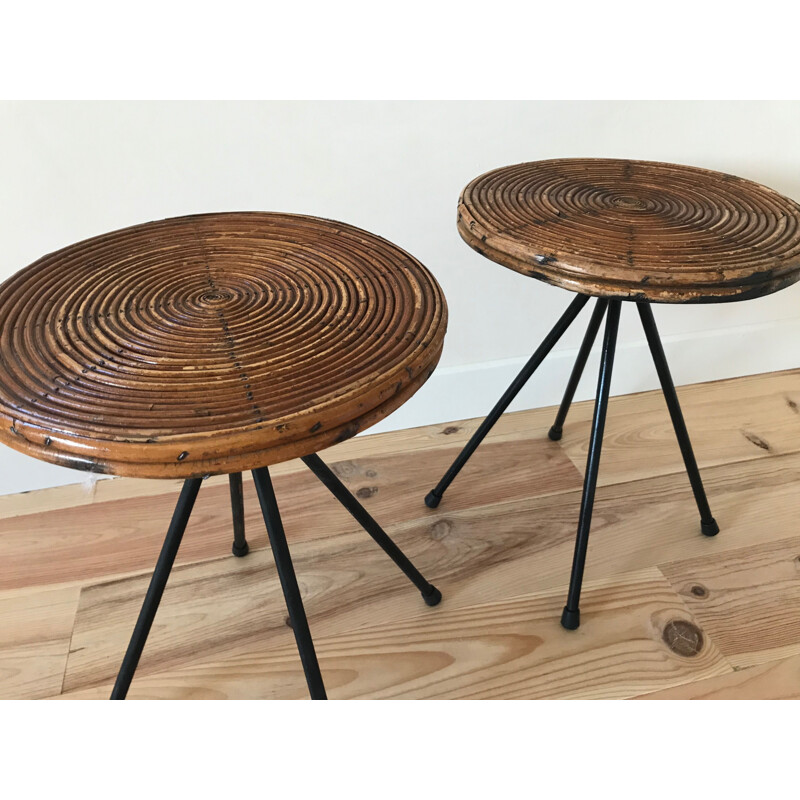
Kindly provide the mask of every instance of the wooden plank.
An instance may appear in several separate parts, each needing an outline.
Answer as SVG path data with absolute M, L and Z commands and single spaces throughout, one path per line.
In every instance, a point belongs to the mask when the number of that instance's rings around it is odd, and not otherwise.
M 678 393 L 698 464 L 700 468 L 738 461 L 747 461 L 800 451 L 800 369 L 681 387 Z M 599 485 L 605 485 L 682 471 L 684 467 L 663 396 L 657 391 L 612 398 L 609 404 L 599 475 Z M 561 444 L 582 474 L 585 470 L 593 405 L 583 402 L 572 408 L 565 424 Z
M 160 495 L 155 497 L 141 497 L 110 503 L 78 507 L 3 520 L 0 524 L 0 589 L 89 582 L 112 575 L 152 571 L 177 499 L 173 496 Z M 201 492 L 186 534 L 179 559 L 185 561 L 216 557 L 230 551 L 231 526 L 227 486 L 215 486 Z M 263 523 L 252 530 L 254 546 L 266 546 L 266 535 Z
M 587 580 L 605 578 L 684 558 L 717 557 L 720 553 L 756 543 L 780 540 L 795 533 L 800 504 L 800 453 L 781 457 L 709 468 L 705 477 L 711 505 L 723 531 L 711 539 L 700 534 L 698 513 L 686 475 L 682 473 L 598 488 L 586 568 Z M 580 495 L 579 491 L 452 512 L 445 499 L 418 535 L 438 542 L 438 548 L 430 557 L 431 573 L 452 601 L 478 603 L 528 592 L 560 587 L 566 592 L 578 518 Z
M 661 566 L 663 572 L 716 641 L 721 650 L 735 667 L 743 667 L 800 654 L 800 536 L 773 542 L 761 543 L 701 558 L 681 560 Z
M 0 596 L 0 699 L 29 699 L 46 697 L 60 692 L 70 643 L 70 637 L 77 607 L 79 590 L 74 588 L 21 593 L 17 592 Z
M 514 602 L 521 596 L 544 594 L 554 599 L 551 622 L 557 625 L 567 586 L 580 499 L 579 472 L 558 444 L 545 438 L 555 410 L 541 409 L 504 416 L 435 511 L 425 508 L 421 500 L 481 420 L 355 438 L 323 454 L 351 489 L 445 596 L 442 606 L 429 610 L 399 572 L 297 460 L 272 469 L 313 632 L 318 641 L 352 641 L 354 671 L 364 670 L 358 636 L 376 626 L 387 630 L 419 618 L 420 629 L 438 614 Z M 663 420 L 663 442 L 675 442 L 660 392 L 612 400 L 627 431 L 610 450 L 609 462 L 618 477 L 641 479 L 599 487 L 587 567 L 587 586 L 598 586 L 659 565 L 683 566 L 682 579 L 674 584 L 715 644 L 738 666 L 800 653 L 800 637 L 790 616 L 800 618 L 787 560 L 793 547 L 800 504 L 800 451 L 793 452 L 795 429 L 781 415 L 800 399 L 786 387 L 794 371 L 722 382 L 729 390 L 712 383 L 680 390 L 685 412 L 694 405 L 711 418 L 718 413 L 732 420 L 754 409 L 769 449 L 728 437 L 717 452 L 718 458 L 739 460 L 706 467 L 702 474 L 721 533 L 711 540 L 699 534 L 697 513 L 676 445 L 673 462 L 654 463 L 662 445 L 651 439 L 656 414 Z M 206 481 L 136 681 L 155 696 L 190 696 L 193 685 L 199 696 L 306 696 L 296 654 L 249 475 L 245 480 L 248 535 L 254 552 L 244 560 L 230 558 L 231 525 L 225 476 Z M 177 495 L 179 481 L 100 480 L 90 496 L 80 487 L 82 502 L 63 512 L 49 490 L 24 496 L 45 496 L 41 512 L 11 520 L 0 501 L 0 580 L 22 588 L 3 591 L 0 601 L 32 594 L 28 586 L 84 586 L 68 670 L 72 692 L 105 697 L 128 640 Z M 49 667 L 23 640 L 12 658 L 10 633 L 3 660 L 35 688 L 39 669 L 52 676 L 64 671 L 66 652 L 58 636 Z M 714 620 L 707 615 L 719 593 L 710 594 L 704 611 L 702 598 L 684 594 L 698 564 L 708 576 L 717 564 L 722 595 Z M 594 615 L 586 600 L 580 636 L 603 624 L 603 614 Z M 591 416 L 591 402 L 573 407 L 564 433 L 581 413 Z M 337 677 L 345 697 L 349 682 L 360 692 L 362 677 Z M 736 684 L 732 677 L 708 682 L 709 691 Z M 741 617 L 743 628 L 724 624 L 727 614 Z M 626 473 L 627 458 L 638 467 Z
M 178 494 L 140 497 L 0 520 L 0 589 L 72 582 L 86 583 L 153 569 Z M 480 457 L 467 467 L 447 501 L 451 508 L 468 508 L 485 502 L 524 498 L 571 490 L 581 485 L 581 476 L 561 450 L 549 440 L 525 440 L 517 442 L 488 443 Z M 431 476 L 445 470 L 458 448 L 438 448 L 422 459 L 415 453 L 386 455 L 333 463 L 332 468 L 378 521 L 389 520 L 399 523 L 430 515 L 422 500 L 430 488 Z M 307 469 L 277 476 L 274 483 L 290 541 L 326 537 L 357 529 L 357 524 Z M 202 486 L 177 562 L 186 563 L 218 557 L 230 551 L 231 515 L 227 484 Z M 265 547 L 268 541 L 251 479 L 244 483 L 246 532 L 252 548 Z M 498 448 L 503 449 L 504 471 L 494 469 Z
M 213 653 L 246 643 L 266 631 L 285 628 L 286 611 L 274 568 L 265 550 L 252 552 L 245 559 L 225 558 L 174 569 L 167 587 L 139 666 L 141 674 L 180 663 L 198 652 Z M 64 691 L 113 679 L 119 668 L 150 579 L 148 575 L 88 587 L 82 590 L 72 638 L 72 645 L 64 682 Z
M 640 696 L 635 699 L 656 699 L 679 700 L 698 699 L 731 700 L 777 700 L 800 699 L 800 655 L 762 664 L 723 675 L 698 681 L 693 681 L 679 686 Z
M 710 468 L 709 484 L 723 531 L 714 539 L 700 535 L 697 513 L 685 475 L 671 475 L 602 489 L 598 495 L 586 574 L 587 580 L 609 578 L 687 556 L 719 558 L 720 554 L 760 539 L 767 542 L 793 532 L 798 506 L 796 487 L 800 474 L 800 454 L 761 461 Z M 430 580 L 439 586 L 451 608 L 498 601 L 540 590 L 566 593 L 578 511 L 579 491 L 444 513 L 428 511 L 425 518 L 387 527 L 389 533 Z M 396 620 L 408 615 L 419 604 L 419 597 L 396 568 L 363 532 L 351 526 L 323 539 L 292 537 L 294 528 L 288 528 L 295 563 L 314 635 L 331 635 L 369 625 L 376 620 Z M 212 620 L 209 630 L 188 629 L 183 639 L 176 629 L 155 633 L 147 646 L 153 662 L 143 659 L 142 669 L 156 671 L 178 662 L 201 640 L 213 648 L 217 636 L 224 651 L 238 636 L 253 635 L 266 642 L 283 630 L 283 608 L 269 555 L 258 551 L 237 564 L 231 558 L 184 566 L 173 574 L 161 612 L 180 615 L 180 600 L 170 601 L 171 591 L 180 596 L 181 585 L 195 586 L 193 590 L 229 628 L 223 633 Z M 69 657 L 67 684 L 74 688 L 109 677 L 127 642 L 150 575 L 84 589 L 74 637 L 86 650 Z M 240 570 L 251 576 L 244 589 L 257 611 L 244 613 Z M 260 591 L 269 582 L 273 606 Z M 758 525 L 766 513 L 772 513 L 771 526 Z
M 322 670 L 331 698 L 616 698 L 725 673 L 731 669 L 657 570 L 650 569 L 613 581 L 587 586 L 584 601 L 587 623 L 574 633 L 561 629 L 558 620 L 563 599 L 559 593 L 531 594 L 495 603 L 459 608 L 443 604 L 411 618 L 369 626 L 331 636 L 317 635 L 316 642 Z M 217 660 L 195 650 L 191 663 L 137 677 L 133 683 L 130 697 L 191 698 L 236 697 L 303 698 L 306 692 L 298 657 L 287 630 L 275 646 L 256 638 L 246 650 Z M 104 697 L 110 689 L 109 682 L 91 689 L 69 693 L 75 697 Z

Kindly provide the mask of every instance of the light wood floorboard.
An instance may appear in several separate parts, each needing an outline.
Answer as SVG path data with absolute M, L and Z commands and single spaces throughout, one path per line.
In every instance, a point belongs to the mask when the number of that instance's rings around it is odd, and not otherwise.
M 555 408 L 505 414 L 436 509 L 427 509 L 421 501 L 481 421 L 470 420 L 350 440 L 322 455 L 445 597 L 440 607 L 427 608 L 412 585 L 297 460 L 271 471 L 330 697 L 469 698 L 754 696 L 795 697 L 800 644 L 800 413 L 800 369 L 678 389 L 720 535 L 704 537 L 662 397 L 658 391 L 611 399 L 587 565 L 581 629 L 567 633 L 558 623 L 569 577 L 592 403 L 575 404 L 558 444 L 546 438 Z M 177 496 L 178 482 L 115 479 L 0 498 L 0 697 L 105 697 L 113 683 Z M 245 560 L 230 556 L 231 533 L 227 483 L 223 475 L 205 481 L 133 686 L 130 697 L 305 697 L 305 687 L 251 480 L 245 479 L 246 524 L 252 552 Z
M 642 695 L 638 699 L 674 699 L 678 700 L 709 699 L 731 700 L 736 699 L 763 700 L 800 699 L 800 655 L 770 662 L 707 679 L 685 683 L 669 689 Z
M 710 641 L 697 650 L 691 636 L 699 632 L 694 619 L 656 568 L 650 568 L 621 579 L 587 586 L 583 605 L 590 615 L 603 618 L 603 625 L 588 625 L 567 638 L 557 621 L 563 601 L 559 593 L 529 594 L 501 602 L 459 608 L 443 604 L 440 610 L 331 636 L 317 635 L 317 648 L 330 695 L 342 698 L 621 698 L 647 690 L 729 673 L 732 669 Z M 139 697 L 239 698 L 244 697 L 305 697 L 306 689 L 301 676 L 293 666 L 297 660 L 288 629 L 270 647 L 254 642 L 246 649 L 217 662 L 182 660 L 187 666 L 166 668 L 136 681 Z M 87 691 L 73 693 L 75 697 L 107 697 L 111 683 Z M 677 631 L 671 647 L 664 639 L 664 629 Z

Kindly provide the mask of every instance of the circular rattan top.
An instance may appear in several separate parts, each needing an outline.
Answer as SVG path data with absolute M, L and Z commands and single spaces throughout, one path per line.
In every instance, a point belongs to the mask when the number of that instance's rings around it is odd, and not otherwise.
M 445 301 L 435 280 L 415 258 L 382 238 L 342 223 L 304 216 L 267 213 L 232 213 L 191 216 L 144 224 L 95 237 L 47 255 L 0 285 L 0 440 L 18 450 L 58 464 L 98 472 L 145 477 L 184 477 L 238 471 L 307 455 L 354 435 L 398 407 L 425 382 L 440 358 L 447 317 Z
M 492 260 L 524 274 L 581 293 L 610 297 L 624 297 L 664 302 L 713 302 L 751 298 L 771 293 L 800 279 L 800 205 L 768 188 L 734 176 L 697 168 L 654 162 L 605 159 L 562 159 L 519 164 L 491 171 L 473 180 L 463 191 L 459 202 L 458 229 L 467 244 Z

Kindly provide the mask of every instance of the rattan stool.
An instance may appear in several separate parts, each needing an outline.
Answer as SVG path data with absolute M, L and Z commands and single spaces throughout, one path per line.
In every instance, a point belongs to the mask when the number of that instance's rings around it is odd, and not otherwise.
M 184 479 L 183 488 L 111 698 L 126 697 L 204 476 L 229 473 L 234 523 L 234 554 L 246 556 L 240 471 L 252 472 L 311 697 L 324 700 L 326 694 L 269 472 L 269 466 L 298 456 L 396 563 L 432 607 L 442 596 L 418 571 L 316 453 L 379 421 L 413 395 L 431 374 L 440 357 L 448 317 L 439 285 L 418 261 L 388 241 L 348 225 L 312 217 L 265 213 L 196 215 L 140 225 L 87 240 L 48 255 L 8 279 L 0 289 L 0 441 L 22 452 L 67 467 L 122 476 Z
M 429 507 L 436 508 L 449 485 L 528 379 L 592 296 L 598 299 L 549 437 L 560 440 L 566 416 L 601 322 L 607 317 L 569 591 L 561 622 L 567 630 L 580 625 L 579 605 L 622 300 L 635 302 L 661 384 L 699 512 L 702 533 L 713 537 L 719 530 L 707 500 L 651 308 L 651 303 L 712 303 L 761 297 L 800 280 L 800 205 L 763 186 L 729 175 L 696 168 L 653 162 L 599 159 L 563 159 L 520 164 L 492 171 L 473 180 L 462 192 L 458 209 L 458 231 L 477 253 L 519 272 L 578 294 L 425 501 Z

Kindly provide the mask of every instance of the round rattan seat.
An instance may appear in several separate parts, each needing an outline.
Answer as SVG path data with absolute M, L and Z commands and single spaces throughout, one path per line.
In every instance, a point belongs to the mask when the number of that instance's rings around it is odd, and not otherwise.
M 251 469 L 314 453 L 356 434 L 397 408 L 425 382 L 440 358 L 446 323 L 446 306 L 436 281 L 416 259 L 386 240 L 349 225 L 307 216 L 272 213 L 221 213 L 174 218 L 127 228 L 83 241 L 46 256 L 11 277 L 0 288 L 0 441 L 22 452 L 61 465 L 102 473 L 155 478 L 186 478 Z
M 493 170 L 473 179 L 461 193 L 458 209 L 458 229 L 463 239 L 474 249 L 494 261 L 522 273 L 582 294 L 676 303 L 740 300 L 770 294 L 800 279 L 800 205 L 766 187 L 738 177 L 704 169 L 656 162 L 612 159 L 559 159 L 525 163 Z

